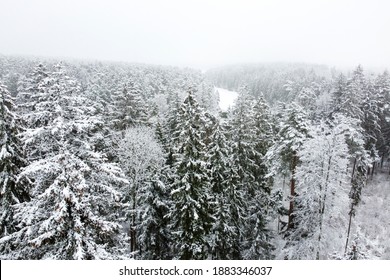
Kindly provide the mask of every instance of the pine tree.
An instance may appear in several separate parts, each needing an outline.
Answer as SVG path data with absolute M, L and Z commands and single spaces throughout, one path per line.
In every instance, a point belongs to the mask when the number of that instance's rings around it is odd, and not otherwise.
M 13 210 L 12 205 L 24 202 L 29 200 L 29 192 L 26 182 L 21 182 L 17 180 L 22 168 L 27 165 L 27 161 L 25 157 L 21 142 L 18 135 L 22 130 L 20 125 L 20 121 L 15 114 L 16 109 L 15 108 L 14 101 L 6 87 L 0 82 L 0 189 L 0 210 L 1 214 L 0 219 L 0 238 L 8 235 L 15 231 L 15 225 L 13 221 Z
M 211 215 L 211 208 L 209 195 L 210 181 L 208 175 L 207 166 L 205 160 L 205 144 L 203 143 L 205 124 L 204 115 L 193 95 L 191 88 L 187 97 L 181 107 L 178 115 L 178 119 L 180 123 L 173 139 L 176 146 L 174 148 L 174 161 L 173 165 L 176 176 L 172 186 L 172 191 L 173 207 L 169 216 L 172 223 L 171 227 L 174 234 L 174 240 L 176 249 L 176 253 L 179 259 L 203 259 L 207 258 L 209 244 L 207 238 L 211 228 L 214 219 Z

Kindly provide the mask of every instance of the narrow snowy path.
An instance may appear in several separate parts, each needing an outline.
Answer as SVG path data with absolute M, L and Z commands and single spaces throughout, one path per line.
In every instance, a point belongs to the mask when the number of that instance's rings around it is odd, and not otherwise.
M 389 217 L 390 213 L 390 179 L 388 167 L 385 168 L 377 173 L 372 180 L 369 180 L 367 187 L 362 190 L 362 201 L 358 209 L 355 220 L 355 233 L 359 231 L 359 241 L 363 249 L 374 258 L 390 260 L 390 221 Z

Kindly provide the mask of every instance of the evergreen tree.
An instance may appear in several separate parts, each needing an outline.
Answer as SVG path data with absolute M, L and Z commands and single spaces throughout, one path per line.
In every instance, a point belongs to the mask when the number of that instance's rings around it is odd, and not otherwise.
M 127 128 L 137 125 L 142 125 L 147 123 L 147 119 L 148 117 L 146 105 L 143 99 L 141 89 L 136 81 L 130 80 L 129 82 L 125 83 L 120 91 L 115 93 L 113 97 L 115 106 L 113 113 L 113 119 L 114 127 L 119 130 L 124 130 Z
M 205 145 L 203 141 L 205 133 L 205 125 L 204 114 L 195 100 L 193 95 L 192 88 L 181 107 L 178 116 L 179 124 L 173 140 L 176 146 L 174 148 L 174 161 L 173 165 L 176 176 L 172 186 L 172 191 L 173 207 L 169 215 L 174 238 L 176 253 L 179 259 L 204 259 L 208 257 L 208 242 L 207 238 L 211 228 L 214 219 L 211 215 L 211 209 L 209 193 L 210 181 L 205 160 Z
M 283 105 L 279 108 L 281 116 L 279 130 L 276 137 L 276 141 L 269 150 L 266 155 L 269 171 L 268 177 L 274 176 L 280 172 L 290 176 L 290 190 L 289 205 L 287 229 L 292 229 L 294 226 L 294 198 L 296 195 L 296 170 L 299 164 L 299 159 L 298 152 L 303 144 L 308 139 L 308 122 L 306 113 L 303 110 L 301 106 L 295 103 L 292 103 L 288 106 Z
M 270 113 L 267 105 L 262 95 L 256 99 L 252 109 L 253 115 L 250 116 L 253 122 L 252 131 L 254 135 L 252 140 L 254 152 L 253 153 L 253 161 L 255 164 L 252 173 L 257 186 L 253 197 L 249 198 L 250 203 L 247 229 L 248 247 L 244 253 L 244 258 L 249 259 L 273 259 L 272 252 L 274 248 L 271 242 L 271 233 L 268 227 L 268 220 L 271 202 L 271 186 L 270 181 L 265 177 L 268 173 L 268 169 L 264 161 L 264 157 L 268 151 L 273 142 L 273 138 L 272 127 L 270 121 Z
M 390 75 L 386 70 L 384 73 L 378 76 L 375 82 L 375 90 L 379 97 L 379 104 L 380 112 L 379 119 L 380 129 L 380 133 L 377 144 L 378 150 L 381 157 L 381 166 L 382 168 L 386 156 L 390 155 L 390 94 Z
M 14 101 L 6 87 L 0 82 L 0 189 L 0 210 L 1 214 L 0 219 L 0 238 L 8 235 L 15 230 L 15 225 L 13 221 L 13 210 L 12 205 L 24 202 L 29 200 L 28 187 L 25 182 L 18 181 L 17 178 L 20 173 L 22 168 L 27 165 L 21 142 L 17 135 L 22 131 L 19 120 L 15 114 L 15 108 Z
M 370 80 L 366 86 L 365 94 L 364 98 L 362 102 L 362 110 L 364 115 L 362 121 L 362 127 L 364 131 L 365 139 L 365 143 L 364 148 L 369 154 L 372 162 L 374 163 L 379 158 L 377 147 L 377 143 L 380 137 L 381 130 L 380 123 L 380 116 L 381 112 L 379 101 L 380 97 L 378 93 L 374 90 L 374 85 Z
M 240 91 L 233 113 L 233 118 L 231 124 L 233 132 L 232 137 L 233 145 L 233 159 L 239 178 L 239 189 L 243 191 L 245 203 L 243 206 L 244 210 L 242 245 L 243 257 L 249 259 L 267 259 L 271 258 L 273 248 L 270 242 L 270 233 L 267 227 L 268 222 L 267 218 L 270 195 L 270 186 L 264 176 L 268 173 L 263 158 L 269 147 L 272 133 L 269 121 L 269 115 L 268 108 L 263 98 L 260 97 L 257 101 L 252 97 L 244 87 Z
M 344 92 L 341 95 L 338 99 L 339 104 L 340 112 L 347 116 L 355 118 L 363 121 L 364 114 L 362 109 L 362 105 L 365 95 L 366 86 L 366 82 L 363 71 L 362 67 L 359 65 L 354 71 L 351 78 L 347 80 Z
M 118 203 L 120 194 L 116 187 L 120 184 L 127 184 L 119 168 L 112 164 L 106 162 L 103 154 L 96 152 L 90 144 L 90 140 L 95 124 L 100 122 L 88 114 L 89 109 L 85 107 L 85 100 L 81 95 L 76 82 L 66 76 L 61 66 L 58 66 L 55 72 L 47 77 L 47 86 L 44 91 L 39 93 L 41 99 L 36 104 L 36 116 L 41 116 L 41 124 L 31 128 L 24 133 L 24 139 L 30 145 L 30 151 L 34 156 L 40 154 L 40 158 L 33 161 L 22 171 L 18 178 L 27 178 L 33 185 L 31 193 L 32 197 L 30 201 L 16 205 L 15 215 L 18 231 L 0 240 L 0 244 L 10 244 L 14 249 L 5 257 L 15 259 L 90 259 L 113 258 L 111 249 L 115 246 L 115 238 L 120 226 L 114 219 L 112 212 Z M 46 153 L 41 153 L 43 148 Z
M 215 222 L 212 227 L 210 237 L 212 259 L 237 259 L 241 258 L 240 236 L 242 236 L 242 222 L 240 219 L 243 215 L 242 207 L 244 198 L 242 191 L 237 189 L 237 175 L 232 163 L 231 152 L 231 148 L 228 141 L 225 136 L 221 126 L 218 123 L 215 128 L 206 154 L 210 178 L 211 192 L 213 199 L 213 211 L 215 218 Z
M 40 63 L 34 67 L 31 73 L 24 79 L 20 81 L 18 88 L 18 99 L 22 99 L 18 102 L 24 105 L 26 104 L 31 105 L 26 109 L 30 110 L 34 110 L 34 104 L 29 102 L 40 97 L 39 93 L 44 91 L 45 80 L 48 76 L 48 72 L 47 68 L 44 64 Z
M 166 138 L 170 140 L 165 147 L 167 154 L 167 164 L 172 167 L 174 160 L 174 153 L 175 147 L 178 143 L 176 142 L 180 139 L 177 137 L 171 137 L 181 129 L 179 126 L 180 124 L 179 114 L 181 106 L 180 96 L 179 98 L 179 92 L 175 92 L 171 94 L 171 100 L 170 104 L 169 109 L 165 117 L 165 122 L 163 126 L 163 130 Z
M 172 257 L 171 252 L 171 234 L 168 227 L 168 222 L 167 215 L 170 209 L 169 200 L 169 192 L 166 180 L 160 180 L 164 178 L 163 171 L 159 171 L 150 181 L 143 184 L 140 190 L 140 199 L 139 203 L 141 208 L 141 219 L 139 227 L 139 241 L 141 249 L 141 258 L 146 260 L 169 259 Z

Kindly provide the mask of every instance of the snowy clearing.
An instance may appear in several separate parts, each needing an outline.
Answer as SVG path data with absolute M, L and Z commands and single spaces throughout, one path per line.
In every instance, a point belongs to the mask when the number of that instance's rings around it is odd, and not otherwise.
M 237 99 L 238 93 L 236 92 L 227 90 L 222 88 L 217 88 L 216 86 L 215 90 L 218 92 L 219 96 L 219 106 L 222 111 L 226 111 L 231 107 L 233 106 L 236 99 Z

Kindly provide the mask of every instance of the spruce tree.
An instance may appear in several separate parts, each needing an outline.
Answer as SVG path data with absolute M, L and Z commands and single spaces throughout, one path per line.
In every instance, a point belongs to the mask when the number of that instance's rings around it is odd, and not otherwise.
M 280 172 L 290 177 L 290 191 L 288 216 L 287 229 L 292 229 L 294 226 L 294 198 L 296 195 L 296 170 L 299 164 L 299 159 L 298 152 L 302 145 L 308 137 L 308 121 L 306 113 L 303 110 L 301 106 L 295 103 L 292 103 L 286 107 L 284 104 L 279 108 L 280 118 L 280 126 L 277 134 L 275 143 L 270 148 L 266 155 L 269 172 L 268 176 L 270 177 L 274 176 Z
M 173 183 L 171 193 L 173 201 L 173 206 L 169 216 L 171 223 L 175 245 L 176 254 L 179 259 L 204 259 L 208 257 L 208 248 L 209 246 L 207 238 L 214 220 L 211 214 L 211 209 L 209 193 L 210 193 L 210 181 L 205 160 L 205 145 L 203 141 L 205 133 L 205 126 L 204 113 L 200 108 L 194 97 L 192 89 L 190 89 L 187 97 L 182 105 L 178 114 L 178 121 L 180 122 L 174 135 L 174 159 L 173 166 L 176 176 Z
M 252 109 L 253 115 L 248 115 L 252 120 L 252 131 L 253 135 L 251 141 L 253 146 L 252 159 L 254 163 L 251 170 L 255 185 L 255 189 L 252 197 L 248 197 L 250 205 L 248 209 L 247 227 L 247 231 L 246 235 L 248 240 L 247 245 L 248 246 L 244 252 L 244 258 L 249 259 L 273 259 L 272 251 L 274 247 L 271 243 L 271 238 L 272 234 L 268 226 L 272 202 L 271 193 L 271 182 L 265 177 L 268 173 L 268 169 L 265 163 L 264 158 L 273 142 L 273 136 L 269 110 L 262 95 L 255 100 Z
M 213 201 L 213 211 L 215 218 L 215 222 L 212 227 L 210 237 L 212 259 L 237 259 L 241 258 L 240 236 L 242 236 L 242 222 L 240 218 L 243 214 L 242 207 L 244 198 L 243 192 L 237 189 L 238 177 L 235 169 L 232 163 L 231 150 L 231 144 L 225 136 L 221 125 L 216 124 L 210 143 L 208 147 L 206 156 L 210 178 L 211 190 Z
M 268 109 L 262 97 L 256 101 L 252 96 L 250 96 L 247 89 L 244 87 L 240 89 L 238 98 L 233 111 L 233 116 L 231 121 L 233 149 L 232 151 L 234 164 L 239 178 L 239 188 L 244 194 L 244 198 L 245 204 L 243 205 L 244 217 L 242 224 L 242 234 L 241 238 L 242 254 L 242 258 L 253 259 L 266 259 L 271 258 L 272 245 L 270 243 L 270 233 L 267 226 L 268 207 L 270 195 L 270 186 L 265 178 L 267 171 L 263 158 L 270 144 L 271 127 L 269 121 Z
M 0 219 L 0 238 L 8 235 L 15 231 L 15 224 L 13 220 L 13 205 L 29 200 L 29 191 L 27 182 L 18 181 L 18 177 L 21 171 L 21 168 L 25 167 L 28 163 L 25 157 L 21 142 L 18 135 L 22 130 L 20 122 L 15 113 L 16 110 L 14 101 L 6 87 L 5 87 L 0 80 L 0 210 L 1 214 Z
M 148 115 L 146 105 L 143 99 L 140 85 L 136 81 L 130 80 L 122 85 L 119 91 L 115 92 L 113 97 L 115 108 L 113 108 L 113 119 L 112 121 L 114 125 L 115 129 L 122 131 L 129 127 L 133 127 L 136 125 L 143 125 L 147 124 Z
M 112 250 L 115 246 L 116 234 L 121 226 L 114 220 L 113 209 L 119 206 L 120 191 L 117 186 L 128 184 L 118 167 L 105 161 L 105 156 L 94 150 L 90 143 L 94 127 L 100 121 L 89 115 L 89 110 L 76 82 L 66 75 L 61 65 L 57 65 L 55 72 L 51 73 L 46 79 L 46 86 L 43 91 L 38 93 L 40 97 L 39 101 L 35 104 L 36 111 L 27 113 L 27 118 L 34 114 L 44 121 L 33 124 L 23 135 L 26 143 L 30 146 L 30 156 L 40 156 L 23 169 L 19 177 L 32 182 L 31 200 L 17 205 L 15 209 L 15 218 L 18 222 L 17 226 L 18 230 L 6 238 L 0 239 L 0 244 L 6 244 L 15 248 L 5 257 L 14 259 L 88 259 L 113 258 Z
M 172 242 L 171 233 L 168 227 L 168 222 L 167 215 L 170 209 L 168 183 L 163 170 L 157 171 L 156 175 L 140 187 L 140 194 L 139 203 L 141 210 L 141 220 L 139 226 L 139 242 L 141 250 L 141 258 L 148 260 L 160 260 L 172 258 L 171 251 Z

